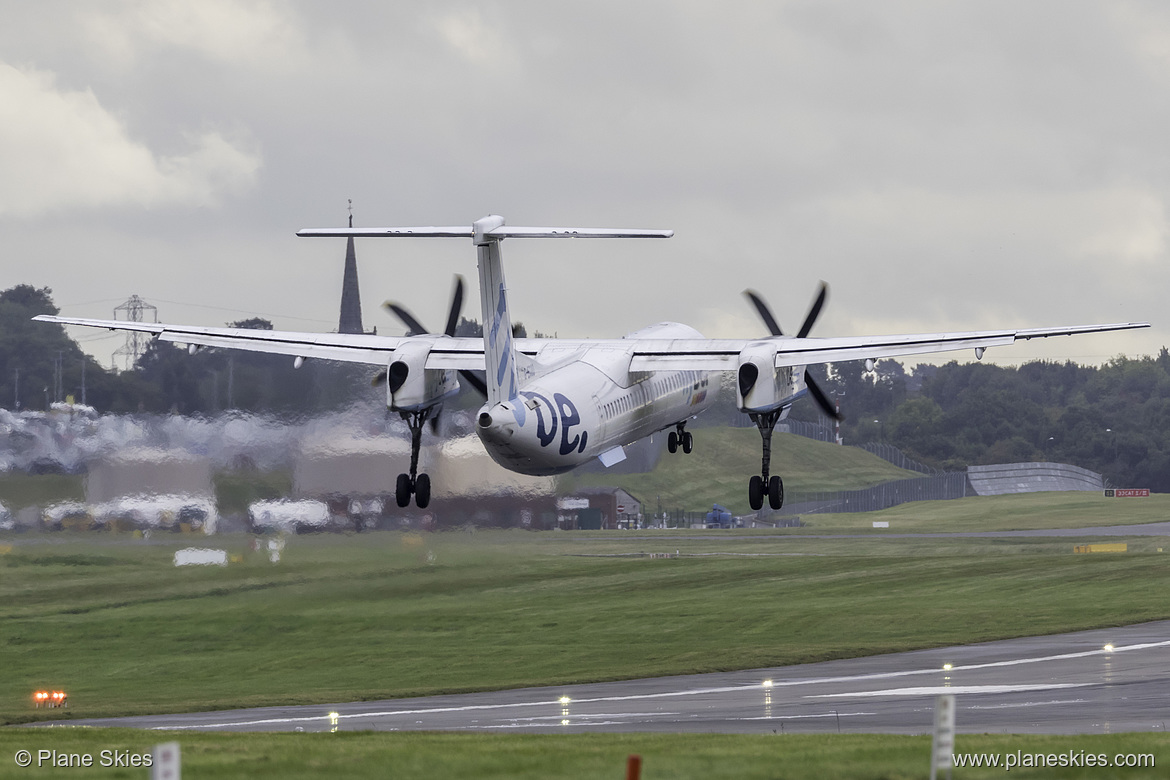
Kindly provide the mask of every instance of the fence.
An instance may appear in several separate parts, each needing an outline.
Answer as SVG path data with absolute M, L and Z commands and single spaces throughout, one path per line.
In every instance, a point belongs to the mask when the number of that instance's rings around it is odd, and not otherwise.
M 827 417 L 822 417 L 822 422 L 814 422 L 792 419 L 787 419 L 777 423 L 775 430 L 782 433 L 790 433 L 819 441 L 832 443 L 836 442 L 836 430 Z M 730 427 L 741 428 L 753 428 L 757 426 L 747 414 L 737 412 L 730 421 Z
M 971 495 L 966 472 L 952 472 L 888 482 L 866 489 L 847 491 L 789 493 L 782 509 L 777 512 L 781 515 L 801 515 L 831 513 L 844 513 L 876 511 L 912 501 L 956 499 Z
M 895 446 L 888 444 L 871 442 L 858 445 L 853 445 L 870 453 L 902 469 L 932 475 L 938 475 L 946 472 L 926 465 L 907 457 Z
M 890 444 L 870 442 L 853 445 L 870 453 L 902 469 L 930 475 L 938 475 L 946 472 L 909 458 L 896 447 Z M 836 443 L 836 430 L 828 417 L 822 417 L 822 423 L 788 419 L 777 424 L 775 431 L 785 433 L 790 433 L 814 440 L 832 443 Z M 755 425 L 747 415 L 742 413 L 735 416 L 732 423 L 733 427 L 751 427 Z
M 666 510 L 660 515 L 647 515 L 647 522 L 656 525 L 660 523 L 666 528 L 691 528 L 704 526 L 710 528 L 721 527 L 708 519 L 708 512 L 698 512 L 679 509 Z M 801 527 L 800 517 L 788 515 L 782 511 L 773 512 L 769 510 L 764 510 L 755 517 L 770 526 L 779 527 Z M 723 528 L 752 526 L 752 516 L 732 518 L 729 523 L 722 525 Z

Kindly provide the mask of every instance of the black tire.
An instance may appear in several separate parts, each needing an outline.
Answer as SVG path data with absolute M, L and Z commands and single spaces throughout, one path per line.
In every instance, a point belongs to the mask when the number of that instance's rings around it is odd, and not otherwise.
M 778 510 L 782 507 L 784 499 L 784 489 L 782 479 L 778 476 L 772 476 L 769 481 L 768 490 L 769 505 L 771 509 Z
M 753 510 L 758 510 L 762 508 L 764 495 L 763 482 L 762 477 L 755 475 L 749 479 L 749 504 Z
M 396 486 L 396 491 L 395 495 L 397 504 L 400 508 L 404 508 L 409 505 L 412 491 L 412 487 L 409 475 L 404 473 L 398 476 Z
M 693 436 L 691 432 L 687 431 L 682 434 L 682 449 L 685 454 L 691 454 L 693 447 Z
M 670 431 L 668 435 L 668 451 L 673 454 L 678 450 L 679 438 L 676 431 Z
M 415 501 L 418 508 L 424 509 L 429 505 L 431 490 L 430 480 L 428 475 L 424 473 L 418 475 L 416 479 L 414 488 L 415 496 Z

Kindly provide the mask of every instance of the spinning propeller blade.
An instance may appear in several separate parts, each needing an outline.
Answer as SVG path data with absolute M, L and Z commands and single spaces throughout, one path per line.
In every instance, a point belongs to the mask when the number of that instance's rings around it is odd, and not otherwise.
M 827 297 L 828 287 L 826 283 L 822 281 L 819 288 L 819 292 L 802 325 L 797 335 L 798 338 L 806 338 L 819 315 Z
M 779 336 L 783 335 L 781 328 L 772 314 L 767 304 L 755 291 L 749 289 L 744 291 L 744 294 L 754 306 L 767 327 L 772 336 Z
M 804 380 L 810 394 L 826 415 L 840 422 L 844 420 L 844 415 L 839 412 L 834 405 L 828 398 L 814 380 L 810 373 L 806 370 L 804 376 Z

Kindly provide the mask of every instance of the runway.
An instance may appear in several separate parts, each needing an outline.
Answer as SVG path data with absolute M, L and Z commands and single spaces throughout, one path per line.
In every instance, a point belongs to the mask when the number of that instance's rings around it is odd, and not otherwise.
M 984 531 L 929 532 L 893 532 L 885 530 L 878 530 L 850 533 L 807 533 L 799 529 L 785 529 L 789 533 L 777 534 L 735 534 L 727 530 L 710 529 L 698 532 L 713 535 L 707 537 L 674 535 L 667 531 L 657 534 L 647 534 L 638 536 L 624 535 L 620 537 L 622 541 L 694 541 L 701 539 L 725 542 L 759 543 L 806 539 L 850 539 L 854 538 L 877 539 L 986 538 L 1072 537 L 1089 538 L 1101 536 L 1116 537 L 1135 537 L 1170 536 L 1170 521 L 1144 524 L 1068 528 Z
M 935 696 L 944 693 L 956 694 L 956 729 L 962 733 L 1013 733 L 1090 734 L 1165 730 L 1170 716 L 1170 620 L 1131 626 L 767 669 L 409 699 L 110 719 L 80 720 L 38 725 L 115 726 L 154 729 L 246 731 L 431 730 L 561 733 L 606 732 L 855 733 L 930 734 Z

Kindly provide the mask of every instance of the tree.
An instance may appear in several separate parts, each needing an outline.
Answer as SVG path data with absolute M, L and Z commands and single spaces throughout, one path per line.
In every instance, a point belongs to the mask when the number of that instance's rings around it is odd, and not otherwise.
M 0 292 L 0 403 L 12 406 L 19 400 L 22 409 L 46 409 L 48 403 L 58 399 L 57 369 L 60 365 L 60 400 L 71 393 L 80 396 L 81 375 L 84 363 L 87 382 L 92 377 L 96 382 L 103 371 L 93 359 L 85 355 L 60 324 L 33 322 L 32 317 L 43 314 L 56 315 L 59 311 L 52 301 L 50 288 L 35 288 L 29 285 L 19 285 Z M 15 385 L 19 373 L 19 386 Z

